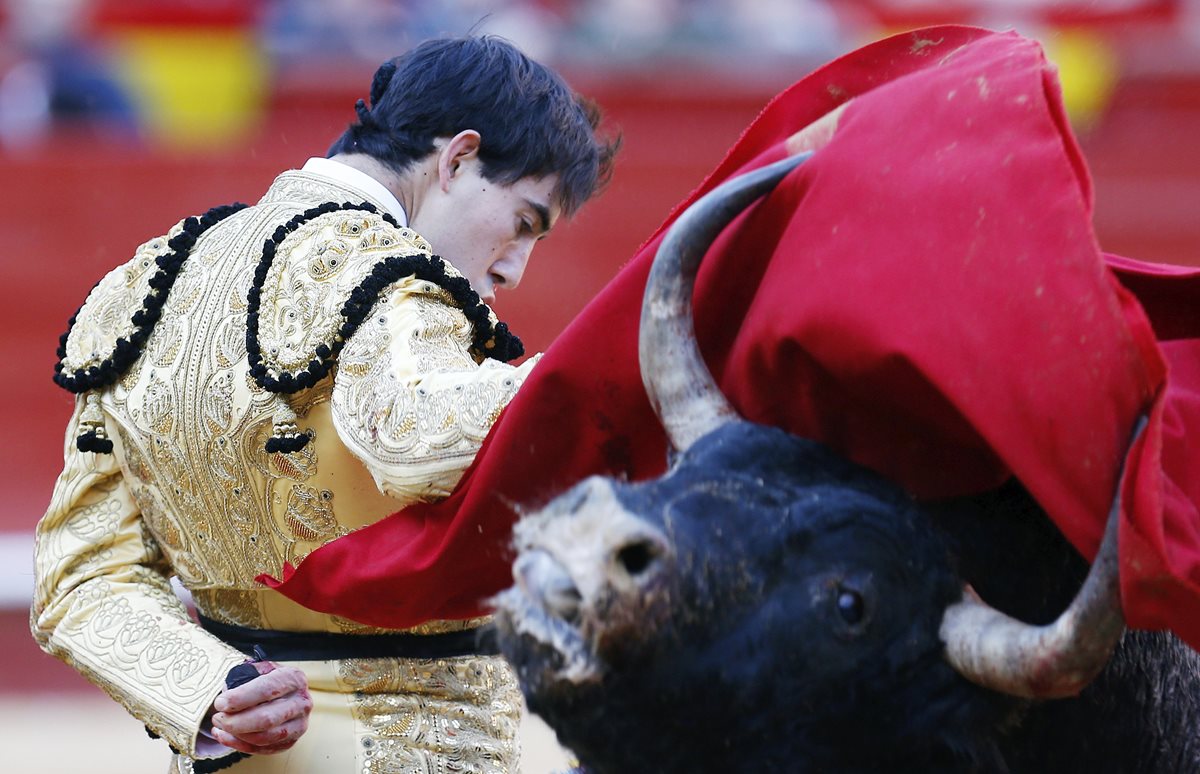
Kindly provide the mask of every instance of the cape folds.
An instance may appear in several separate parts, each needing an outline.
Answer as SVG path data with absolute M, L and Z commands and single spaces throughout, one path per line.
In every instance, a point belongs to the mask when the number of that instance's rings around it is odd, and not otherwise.
M 722 390 L 745 417 L 815 439 L 901 483 L 919 498 L 941 498 L 991 488 L 1016 475 L 1086 557 L 1096 551 L 1114 491 L 1124 493 L 1120 540 L 1123 604 L 1132 627 L 1169 627 L 1200 648 L 1200 451 L 1193 440 L 1200 430 L 1200 270 L 1146 265 L 1100 253 L 1092 229 L 1092 188 L 1084 160 L 1069 130 L 1055 73 L 1037 44 L 1015 34 L 960 27 L 940 27 L 899 35 L 848 54 L 803 79 L 772 101 L 683 207 L 731 176 L 798 152 L 800 130 L 827 121 L 813 157 L 726 229 L 704 258 L 695 293 L 696 328 L 702 351 Z M 646 478 L 664 471 L 666 440 L 644 394 L 637 364 L 637 327 L 646 275 L 663 233 L 661 228 L 551 347 L 499 421 L 456 491 L 442 503 L 416 505 L 319 549 L 269 584 L 306 606 L 376 625 L 406 627 L 428 619 L 476 615 L 487 596 L 511 583 L 509 536 L 515 505 L 535 507 L 591 473 Z M 1149 423 L 1118 482 L 1118 469 L 1136 419 L 1148 411 Z

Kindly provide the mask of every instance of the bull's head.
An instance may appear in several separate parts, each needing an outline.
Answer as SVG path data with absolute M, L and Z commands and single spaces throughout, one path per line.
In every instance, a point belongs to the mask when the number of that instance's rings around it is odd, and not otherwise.
M 663 242 L 648 282 L 641 324 L 640 357 L 646 390 L 678 454 L 667 476 L 640 484 L 592 477 L 517 525 L 516 585 L 497 598 L 502 649 L 517 668 L 529 702 L 586 761 L 619 761 L 621 740 L 637 737 L 639 751 L 612 770 L 717 770 L 725 760 L 754 760 L 777 771 L 827 770 L 834 758 L 845 771 L 861 746 L 863 766 L 890 745 L 892 761 L 936 744 L 947 716 L 965 706 L 963 692 L 983 693 L 958 678 L 1001 692 L 1032 698 L 1076 694 L 1102 667 L 1124 627 L 1117 586 L 1115 517 L 1083 590 L 1057 622 L 1040 628 L 1021 624 L 983 604 L 957 577 L 940 536 L 923 510 L 898 487 L 815 443 L 740 419 L 716 386 L 696 347 L 691 316 L 691 289 L 700 259 L 713 238 L 733 217 L 804 159 L 796 156 L 722 185 L 682 215 Z M 801 740 L 809 761 L 772 760 L 771 746 L 788 755 L 779 739 Z

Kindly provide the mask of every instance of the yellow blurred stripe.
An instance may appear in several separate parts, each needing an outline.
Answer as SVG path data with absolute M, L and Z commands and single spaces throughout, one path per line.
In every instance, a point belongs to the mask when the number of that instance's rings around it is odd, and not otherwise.
M 112 40 L 117 70 L 138 103 L 144 124 L 150 136 L 169 147 L 180 149 L 212 147 L 242 136 L 253 127 L 262 113 L 267 77 L 267 61 L 249 30 L 224 27 L 137 27 L 114 31 Z

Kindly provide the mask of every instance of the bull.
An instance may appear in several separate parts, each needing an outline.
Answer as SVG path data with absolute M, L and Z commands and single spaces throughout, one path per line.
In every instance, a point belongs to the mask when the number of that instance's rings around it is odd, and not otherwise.
M 1118 497 L 1114 500 L 1104 541 L 1090 568 L 1017 481 L 979 495 L 930 504 L 915 502 L 903 489 L 816 442 L 741 420 L 715 385 L 696 347 L 691 319 L 691 286 L 706 246 L 733 217 L 805 158 L 795 157 L 728 182 L 689 209 L 668 233 L 652 270 L 642 314 L 640 356 L 647 392 L 676 452 L 666 475 L 640 484 L 593 476 L 521 520 L 515 534 L 514 585 L 495 599 L 500 646 L 517 671 L 530 708 L 545 719 L 591 773 L 652 772 L 1167 772 L 1200 771 L 1200 657 L 1168 633 L 1125 631 L 1116 562 Z

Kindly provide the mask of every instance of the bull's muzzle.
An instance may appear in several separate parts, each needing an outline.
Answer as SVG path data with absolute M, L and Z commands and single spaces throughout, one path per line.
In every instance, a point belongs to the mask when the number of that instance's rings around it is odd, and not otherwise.
M 515 581 L 529 599 L 538 603 L 549 614 L 579 628 L 582 634 L 594 643 L 612 631 L 632 623 L 646 623 L 653 609 L 658 607 L 666 577 L 673 562 L 673 550 L 666 535 L 654 525 L 632 513 L 621 504 L 610 481 L 593 476 L 518 524 L 515 534 L 519 553 L 513 568 Z
M 519 556 L 514 565 L 514 577 L 517 584 L 528 597 L 539 604 L 551 615 L 573 625 L 578 625 L 582 597 L 566 568 L 545 550 L 533 550 Z

